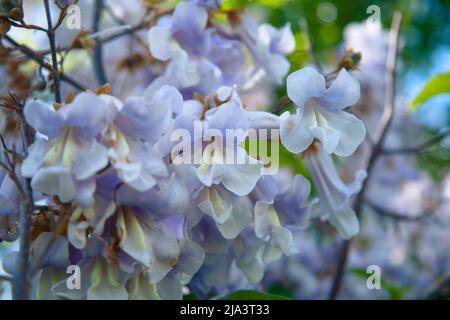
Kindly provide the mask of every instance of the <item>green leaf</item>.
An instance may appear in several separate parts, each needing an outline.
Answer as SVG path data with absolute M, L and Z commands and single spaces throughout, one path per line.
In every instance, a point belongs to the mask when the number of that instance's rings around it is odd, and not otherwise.
M 268 289 L 268 293 L 271 294 L 282 296 L 287 298 L 292 299 L 294 298 L 294 289 L 287 286 L 281 283 L 276 283 Z
M 436 95 L 444 93 L 450 93 L 450 72 L 438 74 L 429 79 L 428 81 L 422 89 L 420 93 L 413 99 L 412 103 L 412 107 L 414 108 L 426 101 L 430 98 Z
M 189 294 L 183 296 L 183 300 L 198 300 L 197 296 L 193 293 L 189 293 Z
M 272 294 L 251 290 L 240 290 L 242 291 L 237 291 L 225 297 L 224 300 L 291 300 L 288 298 L 283 296 Z
M 227 9 L 227 10 L 236 8 L 240 8 L 255 4 L 256 4 L 268 7 L 273 9 L 278 8 L 282 6 L 288 2 L 288 0 L 255 0 L 257 1 L 251 0 L 223 0 L 221 6 L 223 9 Z

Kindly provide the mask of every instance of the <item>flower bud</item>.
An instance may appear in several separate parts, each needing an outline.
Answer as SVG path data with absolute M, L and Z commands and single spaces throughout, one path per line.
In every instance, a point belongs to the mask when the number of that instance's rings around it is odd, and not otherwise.
M 6 20 L 0 20 L 0 38 L 1 38 L 9 31 L 11 27 L 10 23 Z
M 22 1 L 14 0 L 0 0 L 0 12 L 6 13 L 11 19 L 17 21 L 21 21 L 23 18 L 23 14 Z

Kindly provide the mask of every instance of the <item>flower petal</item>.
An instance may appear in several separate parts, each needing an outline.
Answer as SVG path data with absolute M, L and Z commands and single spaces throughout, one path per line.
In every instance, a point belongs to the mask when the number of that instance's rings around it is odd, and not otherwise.
M 222 184 L 230 191 L 237 195 L 242 196 L 249 194 L 255 187 L 257 182 L 261 176 L 262 172 L 262 162 L 251 163 L 250 161 L 255 159 L 251 159 L 247 154 L 246 151 L 239 147 L 235 150 L 237 151 L 238 159 L 245 159 L 245 164 L 228 164 L 224 166 L 224 170 L 223 175 L 221 179 Z
M 291 74 L 287 77 L 287 94 L 290 99 L 299 107 L 303 107 L 308 99 L 312 97 L 320 97 L 324 94 L 325 90 L 325 80 L 323 76 L 319 74 L 316 70 L 310 67 L 306 67 L 295 72 Z
M 51 106 L 44 103 L 40 101 L 34 101 L 27 104 L 24 109 L 24 114 L 27 121 L 34 129 L 50 138 L 54 137 L 58 134 L 62 124 L 63 120 L 60 114 Z
M 332 214 L 329 218 L 330 223 L 336 228 L 341 236 L 345 239 L 349 239 L 355 235 L 359 232 L 359 222 L 357 217 L 354 211 L 348 206 L 346 206 L 339 211 Z
M 107 151 L 106 147 L 94 140 L 77 139 L 77 146 L 76 157 L 72 165 L 72 171 L 75 176 L 76 180 L 84 180 L 94 175 L 98 171 L 104 168 L 108 165 Z
M 356 149 L 364 140 L 366 133 L 366 129 L 363 122 L 355 116 L 347 112 L 338 110 L 339 111 L 329 111 L 324 108 L 320 108 L 320 113 L 326 120 L 328 128 L 335 132 L 339 132 L 339 138 L 337 143 L 334 148 L 331 146 L 335 144 L 335 141 L 329 144 L 330 148 L 325 148 L 327 152 L 336 154 L 336 155 L 344 157 L 349 156 L 354 153 Z M 315 136 L 324 142 L 324 148 L 328 142 L 327 139 L 334 139 L 335 135 L 327 137 L 323 136 L 321 137 L 317 135 Z
M 249 127 L 255 129 L 279 129 L 280 125 L 280 117 L 271 113 L 262 111 L 246 111 L 249 123 Z
M 280 116 L 280 136 L 282 144 L 290 151 L 293 153 L 298 153 L 304 151 L 310 146 L 314 139 L 314 137 L 310 131 L 310 129 L 318 125 L 312 108 L 298 108 L 296 114 L 292 115 L 287 111 Z
M 198 206 L 203 213 L 212 217 L 216 223 L 221 224 L 228 220 L 231 214 L 233 208 L 231 203 L 226 201 L 228 199 L 223 199 L 217 188 L 213 186 L 205 189 L 200 193 L 198 200 Z
M 273 205 L 284 224 L 303 224 L 309 218 L 309 208 L 308 199 L 311 189 L 311 184 L 306 178 L 301 175 L 296 175 L 289 188 L 276 196 Z
M 206 28 L 208 17 L 207 11 L 203 8 L 191 3 L 187 2 L 180 2 L 176 7 L 172 19 L 172 30 L 175 31 L 180 30 L 187 31 L 195 33 Z
M 172 35 L 169 28 L 164 27 L 160 26 L 155 26 L 150 29 L 148 36 L 148 39 L 151 53 L 155 58 L 163 61 L 167 61 L 172 57 L 173 53 L 178 47 L 172 38 Z
M 70 170 L 70 168 L 57 166 L 52 166 L 39 169 L 33 177 L 31 184 L 34 190 L 38 191 L 45 194 L 58 196 L 60 200 L 64 203 L 71 202 L 69 201 L 73 200 L 76 194 L 76 188 Z
M 21 174 L 25 177 L 32 177 L 39 168 L 44 162 L 44 157 L 46 149 L 47 144 L 46 140 L 41 138 L 35 141 L 29 148 L 27 157 L 24 161 L 21 167 Z
M 251 221 L 252 217 L 251 207 L 249 201 L 247 197 L 239 197 L 233 195 L 232 200 L 232 213 L 228 219 L 222 224 L 217 224 L 217 227 L 225 239 L 234 239 L 241 233 L 244 228 L 248 226 Z
M 57 111 L 63 116 L 66 125 L 76 126 L 80 127 L 82 135 L 86 137 L 92 137 L 106 128 L 113 122 L 117 114 L 119 107 L 119 102 L 115 98 L 106 95 L 102 96 L 98 96 L 92 93 L 86 93 L 84 92 L 77 95 L 72 103 L 63 106 Z
M 94 205 L 94 195 L 96 188 L 96 183 L 95 176 L 91 178 L 86 180 L 76 182 L 76 194 L 75 199 L 77 204 L 81 207 L 86 208 L 90 207 Z
M 323 96 L 317 99 L 320 105 L 330 110 L 341 110 L 349 106 L 353 105 L 359 100 L 360 96 L 360 85 L 356 78 L 351 75 L 343 68 L 339 73 L 337 77 L 333 83 L 326 91 Z

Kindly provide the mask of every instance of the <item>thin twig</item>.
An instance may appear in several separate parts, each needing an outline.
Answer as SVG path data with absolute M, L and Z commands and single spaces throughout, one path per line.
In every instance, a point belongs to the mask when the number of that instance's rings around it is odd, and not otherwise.
M 96 41 L 93 51 L 93 64 L 97 81 L 99 85 L 104 85 L 107 81 L 103 63 L 103 43 L 100 41 Z M 104 0 L 95 0 L 94 9 L 93 19 L 92 24 L 93 22 L 93 27 L 92 31 L 94 34 L 98 32 L 100 24 L 101 13 L 104 7 Z
M 2 167 L 8 174 L 10 178 L 14 183 L 16 187 L 23 196 L 23 191 L 21 183 L 19 178 L 16 172 L 16 167 L 17 157 L 19 156 L 15 150 L 14 146 L 12 151 L 9 147 L 7 147 L 6 143 L 3 136 L 0 133 L 1 146 L 3 150 L 3 153 L 7 163 L 0 161 L 0 167 Z M 11 155 L 12 159 L 10 157 Z
M 47 30 L 39 26 L 35 25 L 26 24 L 23 20 L 19 23 L 16 22 L 6 17 L 0 17 L 0 19 L 6 20 L 10 25 L 15 27 L 25 29 L 36 30 L 44 32 L 47 32 Z
M 414 216 L 410 216 L 398 213 L 393 211 L 389 209 L 383 208 L 380 206 L 371 201 L 366 199 L 365 204 L 366 204 L 371 208 L 378 214 L 382 216 L 392 218 L 392 219 L 404 222 L 416 222 L 422 220 L 427 217 L 431 215 L 431 212 L 426 212 L 422 214 Z
M 104 44 L 112 41 L 124 36 L 130 35 L 131 36 L 135 34 L 135 33 L 152 25 L 153 22 L 159 17 L 166 14 L 170 14 L 171 10 L 164 11 L 157 14 L 156 15 L 154 11 L 150 11 L 141 21 L 130 27 L 122 30 L 120 32 L 114 33 L 96 38 L 95 40 Z M 57 48 L 57 52 L 62 52 L 73 49 L 78 49 L 76 48 L 66 47 Z M 51 53 L 51 50 L 47 49 L 47 50 L 38 51 L 40 55 L 46 55 Z M 86 36 L 86 37 L 95 36 L 93 32 L 92 34 Z
M 41 66 L 43 68 L 53 73 L 54 73 L 54 68 L 47 63 L 37 54 L 32 49 L 25 45 L 20 44 L 6 34 L 4 35 L 4 39 L 21 52 Z M 64 74 L 60 74 L 60 79 L 66 82 L 74 87 L 80 91 L 86 91 L 87 89 L 81 84 L 76 80 Z
M 55 100 L 57 103 L 61 103 L 60 79 L 60 75 L 58 69 L 58 63 L 56 47 L 55 38 L 55 31 L 53 27 L 50 9 L 49 0 L 44 0 L 45 9 L 48 28 L 47 32 L 47 36 L 48 36 L 51 53 L 53 68 L 53 73 Z
M 102 43 L 106 43 L 114 40 L 123 36 L 130 35 L 134 34 L 134 33 L 143 29 L 147 26 L 148 22 L 144 20 L 144 21 L 141 22 L 129 28 L 117 33 L 106 36 L 100 39 L 97 40 L 101 42 Z
M 17 176 L 16 172 L 12 170 L 11 171 L 10 165 L 3 163 L 5 162 L 0 161 L 0 167 L 2 167 L 8 174 L 8 175 L 15 185 L 16 187 L 23 196 L 23 191 L 22 186 L 20 182 L 20 180 Z
M 401 12 L 395 11 L 389 35 L 389 43 L 385 77 L 386 87 L 385 96 L 384 111 L 377 132 L 374 137 L 374 141 L 377 141 L 372 150 L 366 167 L 367 177 L 362 184 L 362 186 L 355 200 L 354 207 L 355 212 L 359 216 L 362 210 L 364 203 L 365 195 L 373 169 L 378 158 L 382 153 L 382 146 L 389 128 L 391 124 L 395 106 L 395 90 L 396 68 L 399 43 L 399 35 L 402 18 Z M 338 265 L 332 284 L 328 298 L 331 299 L 337 299 L 341 288 L 352 240 L 345 240 L 340 250 Z
M 19 209 L 19 227 L 20 235 L 19 246 L 18 265 L 15 275 L 14 273 L 13 290 L 13 297 L 17 300 L 27 300 L 30 298 L 31 280 L 29 273 L 30 267 L 31 232 L 32 222 L 32 217 L 34 210 L 34 201 L 30 178 L 22 178 L 22 192 Z M 24 154 L 26 157 L 28 148 L 33 142 L 34 136 L 32 128 L 26 123 L 23 111 L 24 106 L 20 103 L 19 115 L 21 119 L 21 128 L 23 143 Z M 19 104 L 19 100 L 15 99 L 16 103 Z
M 20 233 L 19 250 L 18 267 L 14 277 L 13 286 L 13 297 L 17 300 L 28 300 L 30 296 L 31 279 L 29 277 L 31 238 L 31 233 L 32 221 L 31 219 L 33 211 L 33 204 L 31 184 L 31 179 L 25 177 L 23 183 L 26 195 L 22 197 L 19 210 L 19 227 Z
M 64 20 L 67 15 L 67 11 L 69 7 L 70 6 L 66 6 L 62 9 L 61 10 L 58 19 L 53 28 L 53 31 L 55 31 L 60 27 Z
M 418 154 L 422 153 L 428 149 L 439 143 L 445 138 L 448 136 L 450 136 L 450 132 L 445 132 L 434 137 L 416 147 L 409 147 L 393 149 L 383 149 L 381 152 L 385 155 L 411 154 Z

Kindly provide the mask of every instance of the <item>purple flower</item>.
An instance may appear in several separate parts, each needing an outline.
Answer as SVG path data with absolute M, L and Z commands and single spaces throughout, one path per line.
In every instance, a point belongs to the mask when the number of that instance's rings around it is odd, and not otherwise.
M 307 67 L 297 71 L 288 76 L 287 83 L 287 90 L 289 98 L 297 105 L 297 111 L 293 115 L 288 112 L 283 113 L 280 118 L 280 134 L 282 143 L 290 151 L 296 153 L 304 151 L 313 143 L 314 139 L 321 141 L 326 152 L 342 156 L 348 156 L 352 154 L 364 139 L 366 131 L 363 122 L 351 114 L 342 110 L 357 102 L 360 96 L 360 85 L 345 69 L 341 69 L 336 79 L 330 87 L 326 89 L 324 77 L 311 68 Z

